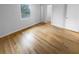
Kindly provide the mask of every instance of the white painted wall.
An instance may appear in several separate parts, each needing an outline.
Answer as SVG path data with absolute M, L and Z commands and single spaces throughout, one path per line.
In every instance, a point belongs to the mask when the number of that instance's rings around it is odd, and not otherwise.
M 21 9 L 20 11 L 20 5 L 18 4 L 11 4 L 7 5 L 9 4 L 5 5 L 7 4 L 4 4 L 0 5 L 0 37 L 2 37 L 9 34 L 17 31 L 28 27 L 32 25 L 36 24 L 40 22 L 40 5 L 30 5 L 31 9 L 31 16 L 28 18 L 22 19 L 21 16 L 21 11 L 20 13 Z
M 0 18 L 0 35 L 2 35 L 3 25 L 2 26 L 2 21 Z M 0 17 L 1 18 L 1 15 Z
M 52 14 L 51 16 L 52 12 L 52 5 L 44 4 L 42 4 L 41 7 L 41 22 L 46 22 L 46 23 L 52 20 L 51 19 Z
M 79 32 L 79 4 L 70 4 L 66 5 L 62 4 L 56 4 L 54 5 L 53 6 L 53 12 L 52 15 L 53 13 L 52 18 L 51 22 L 52 20 L 52 25 L 53 25 L 64 28 L 69 29 L 73 31 Z
M 41 22 L 45 22 L 47 18 L 46 19 L 47 15 L 47 5 L 46 4 L 42 4 L 41 7 Z
M 67 15 L 66 24 L 66 28 L 71 30 L 79 32 L 79 4 L 68 4 L 67 7 Z
M 52 21 L 52 25 L 54 25 L 60 27 L 64 27 L 65 21 L 65 10 L 66 12 L 65 8 L 65 4 L 55 4 L 54 3 L 53 8 Z
M 48 3 L 47 8 L 47 12 L 46 21 L 49 22 L 51 21 L 52 13 L 52 7 L 53 9 L 52 4 L 49 5 Z
M 39 5 L 41 6 L 41 10 L 40 8 L 41 14 L 40 13 L 41 18 L 41 22 L 44 22 L 44 5 L 43 4 Z

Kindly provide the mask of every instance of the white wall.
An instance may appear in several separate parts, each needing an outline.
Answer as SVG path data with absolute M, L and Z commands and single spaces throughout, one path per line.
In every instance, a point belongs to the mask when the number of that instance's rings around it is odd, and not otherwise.
M 42 4 L 41 7 L 41 22 L 45 22 L 46 21 L 47 13 L 47 5 L 46 4 Z
M 68 5 L 67 6 L 67 14 L 66 18 L 67 16 L 66 23 L 66 28 L 74 31 L 78 31 L 79 33 L 79 4 L 70 4 Z
M 70 4 L 66 5 L 62 4 L 56 4 L 54 5 L 53 6 L 53 11 L 52 15 L 53 13 L 52 18 L 52 25 L 53 25 L 64 28 L 74 31 L 79 32 L 79 4 Z
M 40 15 L 41 17 L 41 22 L 45 21 L 44 20 L 44 8 L 43 4 L 40 5 L 41 9 L 40 8 L 41 13 Z
M 65 21 L 65 10 L 66 12 L 65 8 L 65 4 L 55 4 L 54 3 L 53 8 L 52 21 L 52 25 L 54 25 L 60 27 L 64 27 Z
M 52 13 L 52 7 L 53 9 L 52 4 L 49 5 L 47 5 L 47 14 L 46 21 L 49 22 L 51 21 Z
M 41 7 L 41 22 L 46 22 L 46 23 L 50 21 L 51 21 L 51 18 L 52 14 L 51 16 L 52 12 L 52 3 L 51 5 L 47 4 L 42 4 Z
M 21 9 L 20 11 L 20 5 L 16 4 L 10 4 L 12 5 L 8 4 L 10 5 L 6 4 L 8 5 L 1 4 L 3 5 L 0 5 L 0 37 L 2 37 L 9 34 L 17 31 L 22 29 L 27 28 L 27 27 L 40 22 L 40 5 L 30 5 L 31 9 L 31 16 L 28 18 L 22 19 L 21 16 L 21 11 L 20 13 Z
M 2 20 L 0 20 L 0 35 L 2 35 L 2 28 L 3 30 Z M 1 17 L 0 16 L 0 18 L 1 18 Z

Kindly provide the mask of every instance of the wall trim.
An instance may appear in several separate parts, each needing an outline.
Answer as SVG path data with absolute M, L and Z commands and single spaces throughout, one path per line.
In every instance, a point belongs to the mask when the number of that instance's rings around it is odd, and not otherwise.
M 16 32 L 20 31 L 24 29 L 26 29 L 37 24 L 42 23 L 40 22 L 35 23 L 37 22 L 34 23 L 26 27 L 21 28 L 16 30 L 12 32 L 10 32 L 4 35 L 1 35 L 0 38 L 2 38 L 12 34 Z

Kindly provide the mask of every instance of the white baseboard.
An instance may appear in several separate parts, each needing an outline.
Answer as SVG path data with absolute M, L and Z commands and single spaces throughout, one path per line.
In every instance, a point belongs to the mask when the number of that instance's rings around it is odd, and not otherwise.
M 79 32 L 79 30 L 75 28 L 67 27 L 62 27 L 57 25 L 51 24 L 52 25 L 53 25 L 57 27 L 62 28 L 68 30 L 74 31 L 75 32 Z M 77 25 L 77 27 L 78 27 L 78 26 Z
M 11 34 L 19 31 L 26 28 L 30 27 L 39 23 L 41 22 L 36 22 L 28 26 L 24 27 L 21 28 L 11 32 L 4 34 L 6 35 L 1 35 L 0 38 L 7 36 Z

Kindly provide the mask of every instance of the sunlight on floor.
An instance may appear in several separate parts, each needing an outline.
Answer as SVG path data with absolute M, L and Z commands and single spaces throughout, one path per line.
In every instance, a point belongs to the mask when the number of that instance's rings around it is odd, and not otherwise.
M 31 47 L 32 46 L 34 41 L 35 41 L 35 39 L 33 35 L 33 33 L 27 33 L 22 35 L 24 36 L 21 38 L 22 47 L 23 45 L 24 49 L 26 47 Z

